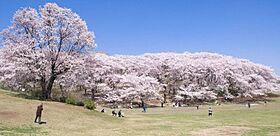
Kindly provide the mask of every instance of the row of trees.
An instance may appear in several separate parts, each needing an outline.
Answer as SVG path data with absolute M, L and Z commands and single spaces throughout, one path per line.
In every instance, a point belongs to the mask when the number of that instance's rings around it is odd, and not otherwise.
M 105 54 L 94 54 L 93 57 L 96 65 L 91 68 L 96 69 L 93 75 L 97 74 L 90 79 L 90 81 L 95 80 L 94 85 L 101 85 L 102 95 L 108 101 L 130 102 L 134 99 L 147 100 L 155 99 L 164 102 L 168 100 L 185 102 L 193 100 L 213 100 L 219 97 L 229 99 L 244 97 L 251 98 L 253 97 L 264 96 L 269 93 L 274 93 L 279 90 L 280 85 L 279 78 L 269 67 L 253 63 L 247 60 L 235 58 L 228 56 L 210 53 L 160 53 L 156 54 L 146 54 L 138 56 L 124 56 L 120 55 L 116 56 L 109 56 Z M 95 70 L 87 70 L 91 72 Z
M 95 45 L 95 40 L 93 32 L 89 32 L 85 22 L 75 13 L 68 9 L 60 7 L 52 3 L 48 3 L 37 11 L 31 8 L 24 8 L 17 11 L 14 16 L 11 26 L 1 33 L 4 48 L 0 49 L 0 83 L 5 86 L 13 89 L 26 88 L 32 88 L 32 86 L 40 86 L 42 94 L 42 99 L 51 99 L 53 87 L 59 87 L 63 94 L 69 92 L 77 90 L 90 91 L 91 97 L 100 102 L 120 103 L 124 104 L 139 101 L 155 100 L 163 102 L 171 101 L 184 102 L 195 100 L 213 100 L 219 97 L 232 99 L 238 97 L 250 97 L 263 96 L 269 93 L 273 93 L 280 89 L 280 83 L 279 78 L 271 68 L 245 60 L 217 54 L 209 53 L 168 53 L 146 54 L 138 56 L 127 56 L 121 55 L 111 56 L 104 54 L 91 52 Z

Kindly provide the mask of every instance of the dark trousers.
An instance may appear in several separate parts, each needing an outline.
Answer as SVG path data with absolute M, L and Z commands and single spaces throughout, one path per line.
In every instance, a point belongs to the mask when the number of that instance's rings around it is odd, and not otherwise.
M 33 122 L 37 122 L 37 118 L 39 121 L 40 124 L 41 122 L 41 116 L 40 115 L 36 115 L 35 121 Z
M 145 107 L 143 107 L 143 112 L 147 112 L 147 108 Z

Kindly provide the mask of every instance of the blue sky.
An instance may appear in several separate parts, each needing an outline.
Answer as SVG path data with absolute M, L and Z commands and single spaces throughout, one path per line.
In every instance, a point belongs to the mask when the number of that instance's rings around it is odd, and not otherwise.
M 37 8 L 47 2 L 54 2 L 61 6 L 70 8 L 81 16 L 87 23 L 90 30 L 95 32 L 98 46 L 96 50 L 112 54 L 129 54 L 133 55 L 142 54 L 148 52 L 198 52 L 203 51 L 219 53 L 247 59 L 270 66 L 280 75 L 280 65 L 279 61 L 280 55 L 280 0 L 97 0 L 59 0 L 55 1 L 41 0 L 0 0 L 0 31 L 10 25 L 10 22 L 15 11 L 21 7 L 32 7 Z

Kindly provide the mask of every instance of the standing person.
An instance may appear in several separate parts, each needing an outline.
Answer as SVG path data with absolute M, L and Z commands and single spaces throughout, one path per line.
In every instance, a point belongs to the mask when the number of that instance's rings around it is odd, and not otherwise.
M 43 103 L 41 103 L 38 107 L 37 105 L 36 117 L 34 123 L 37 123 L 37 119 L 40 121 L 38 123 L 40 124 L 41 123 L 41 119 L 43 108 Z
M 147 112 L 147 105 L 145 103 L 143 106 L 143 112 Z
M 130 109 L 133 109 L 133 103 L 130 103 Z
M 120 117 L 124 117 L 124 116 L 121 110 L 119 110 L 118 115 Z
M 247 105 L 248 105 L 248 108 L 252 107 L 251 106 L 249 101 Z
M 199 105 L 196 106 L 197 110 L 199 110 Z
M 208 116 L 212 116 L 212 112 L 213 112 L 211 107 L 209 107 L 208 112 Z

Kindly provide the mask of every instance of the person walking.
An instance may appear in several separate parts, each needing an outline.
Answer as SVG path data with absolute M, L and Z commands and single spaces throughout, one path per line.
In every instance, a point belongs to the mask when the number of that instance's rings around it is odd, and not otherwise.
M 41 123 L 41 119 L 43 108 L 43 103 L 42 103 L 38 106 L 37 107 L 36 115 L 34 123 L 37 123 L 37 119 L 39 124 Z

